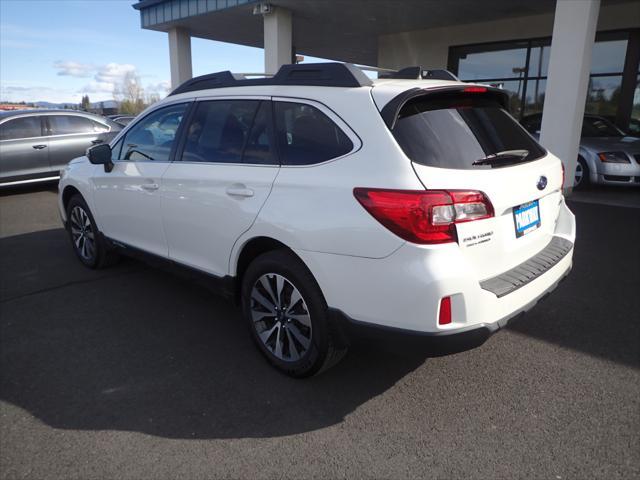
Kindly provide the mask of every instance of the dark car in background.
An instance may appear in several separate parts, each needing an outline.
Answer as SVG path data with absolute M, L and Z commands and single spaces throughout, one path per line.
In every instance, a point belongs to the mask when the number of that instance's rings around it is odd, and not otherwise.
M 577 165 L 575 173 L 574 188 L 579 189 L 595 184 L 610 185 L 631 185 L 640 186 L 640 138 L 629 135 L 621 130 L 605 117 L 596 115 L 586 114 L 583 120 Z M 542 114 L 536 114 L 523 117 L 521 124 L 537 139 L 540 133 Z
M 101 116 L 78 111 L 58 110 L 17 110 L 19 111 L 0 112 L 0 185 L 38 181 L 55 179 L 70 160 L 85 154 L 87 148 L 100 143 L 108 143 L 124 126 Z

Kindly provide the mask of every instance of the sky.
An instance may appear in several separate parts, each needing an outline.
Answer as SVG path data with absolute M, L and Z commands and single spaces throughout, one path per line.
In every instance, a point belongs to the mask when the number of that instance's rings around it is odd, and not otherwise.
M 87 94 L 92 102 L 112 99 L 114 88 L 128 71 L 135 72 L 147 92 L 159 94 L 162 98 L 167 92 L 170 77 L 167 33 L 140 29 L 140 14 L 131 6 L 136 0 L 0 0 L 0 101 L 46 101 L 55 103 L 68 102 L 79 103 L 83 95 Z M 262 49 L 192 38 L 193 76 L 224 70 L 240 72 L 264 71 Z

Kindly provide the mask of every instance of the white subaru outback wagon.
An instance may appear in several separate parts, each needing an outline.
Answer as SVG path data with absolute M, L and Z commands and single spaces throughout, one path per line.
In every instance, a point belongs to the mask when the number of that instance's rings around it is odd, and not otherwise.
M 545 150 L 507 112 L 507 95 L 499 89 L 459 82 L 449 72 L 409 68 L 374 81 L 353 65 L 329 63 L 283 66 L 274 77 L 249 79 L 224 72 L 193 78 L 143 113 L 108 144 L 91 147 L 86 156 L 71 161 L 60 179 L 59 208 L 77 256 L 90 269 L 111 264 L 120 250 L 147 254 L 199 272 L 239 302 L 256 345 L 273 365 L 294 377 L 313 375 L 338 362 L 349 344 L 347 324 L 362 324 L 438 338 L 480 331 L 493 332 L 535 304 L 567 275 L 571 268 L 576 223 L 562 196 L 563 170 L 560 160 Z

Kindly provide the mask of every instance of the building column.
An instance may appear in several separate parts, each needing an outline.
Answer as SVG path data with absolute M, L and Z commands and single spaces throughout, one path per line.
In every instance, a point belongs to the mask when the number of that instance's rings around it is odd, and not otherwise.
M 560 158 L 565 168 L 565 181 L 564 188 L 567 193 L 571 191 L 576 166 L 591 65 L 591 58 L 601 0 L 557 0 L 555 13 L 547 81 L 542 120 L 540 141 L 548 150 Z
M 272 11 L 263 15 L 264 33 L 264 46 L 265 72 L 268 74 L 275 74 L 282 65 L 291 63 L 293 54 L 292 47 L 292 16 L 290 11 L 286 9 L 278 7 L 272 7 Z
M 192 66 L 191 43 L 191 38 L 188 32 L 181 28 L 173 28 L 168 32 L 169 44 L 170 67 L 171 75 L 171 88 L 174 89 L 187 80 L 192 79 Z

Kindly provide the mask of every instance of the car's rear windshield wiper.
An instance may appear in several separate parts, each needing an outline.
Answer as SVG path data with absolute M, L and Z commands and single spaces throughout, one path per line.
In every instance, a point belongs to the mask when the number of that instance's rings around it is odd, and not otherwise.
M 518 150 L 510 150 L 498 152 L 487 156 L 481 159 L 474 161 L 471 165 L 494 165 L 500 163 L 509 163 L 515 161 L 521 160 L 525 158 L 529 155 L 529 151 L 525 149 Z

